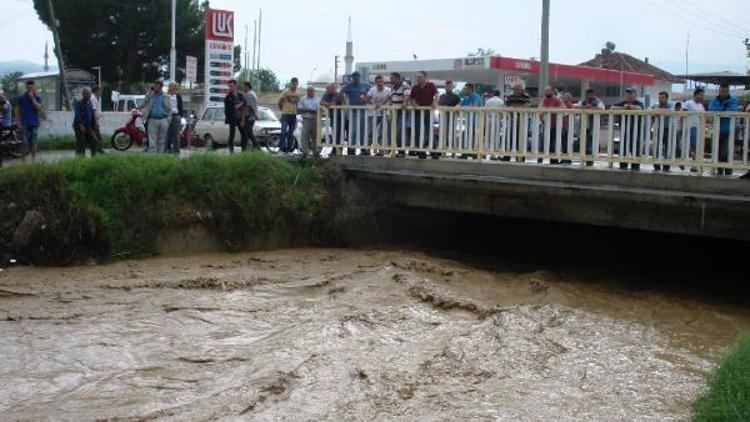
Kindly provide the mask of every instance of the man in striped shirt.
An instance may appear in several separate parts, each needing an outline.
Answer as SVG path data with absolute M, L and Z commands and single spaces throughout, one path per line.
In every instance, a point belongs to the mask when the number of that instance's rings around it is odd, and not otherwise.
M 390 75 L 390 80 L 392 85 L 391 100 L 391 105 L 402 108 L 405 107 L 407 99 L 409 98 L 410 92 L 410 87 L 407 82 L 403 81 L 400 74 L 395 72 Z M 410 125 L 409 121 L 404 122 L 405 115 L 403 110 L 399 109 L 396 113 L 396 138 L 398 148 L 402 147 L 402 130 L 408 132 Z M 399 151 L 397 155 L 403 155 L 403 151 Z

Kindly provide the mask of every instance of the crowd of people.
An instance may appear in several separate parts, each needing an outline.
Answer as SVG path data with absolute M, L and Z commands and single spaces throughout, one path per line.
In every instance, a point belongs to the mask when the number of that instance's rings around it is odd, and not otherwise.
M 552 85 L 544 87 L 543 95 L 538 104 L 534 103 L 522 84 L 513 85 L 511 94 L 504 97 L 499 90 L 491 91 L 483 98 L 472 83 L 466 83 L 460 93 L 456 93 L 453 81 L 445 81 L 443 93 L 439 93 L 437 86 L 429 80 L 427 72 L 421 71 L 416 74 L 416 82 L 412 87 L 397 73 L 391 73 L 388 85 L 382 75 L 376 75 L 373 87 L 363 81 L 358 71 L 351 74 L 351 81 L 340 89 L 334 84 L 330 84 L 320 99 L 315 98 L 315 91 L 310 87 L 304 97 L 298 94 L 298 81 L 294 77 L 278 103 L 282 113 L 282 151 L 288 152 L 297 112 L 304 112 L 306 133 L 315 133 L 314 109 L 318 106 L 324 107 L 349 105 L 356 106 L 373 106 L 370 110 L 334 111 L 330 116 L 337 120 L 345 133 L 353 139 L 365 139 L 368 145 L 379 144 L 384 125 L 388 134 L 392 123 L 386 114 L 377 112 L 381 107 L 390 106 L 399 107 L 395 115 L 397 148 L 403 148 L 402 123 L 406 120 L 407 130 L 424 143 L 421 147 L 428 148 L 429 144 L 426 134 L 432 122 L 431 113 L 418 113 L 412 128 L 410 120 L 402 118 L 407 107 L 478 107 L 501 108 L 541 107 L 546 109 L 643 110 L 647 107 L 637 99 L 637 89 L 626 88 L 623 100 L 608 107 L 597 95 L 594 88 L 586 89 L 583 98 L 576 102 L 570 93 L 558 93 Z M 700 112 L 750 112 L 750 106 L 742 106 L 736 97 L 730 96 L 729 85 L 721 85 L 717 96 L 705 108 L 704 88 L 696 88 L 691 99 L 683 103 L 670 101 L 669 92 L 659 92 L 658 101 L 649 108 L 657 110 Z M 642 129 L 646 119 L 632 115 L 621 118 L 621 127 L 629 127 L 621 145 L 620 155 L 639 156 L 643 151 Z M 674 134 L 670 131 L 682 131 L 683 124 L 670 124 L 670 116 L 660 120 L 656 119 L 661 140 L 656 147 L 656 157 L 663 158 L 668 156 L 670 140 Z M 721 118 L 720 123 L 719 162 L 727 162 L 729 157 L 728 139 L 730 135 L 730 118 Z M 686 118 L 691 158 L 697 153 L 698 142 L 699 117 L 692 115 Z M 593 154 L 593 116 L 584 136 L 587 156 Z M 568 154 L 568 116 L 562 119 L 562 154 Z M 619 168 L 638 170 L 641 166 L 637 163 L 622 162 Z M 553 114 L 548 123 L 553 134 L 557 129 L 557 120 Z M 656 170 L 670 171 L 670 166 L 654 165 Z M 333 133 L 336 143 L 341 143 L 342 133 Z M 370 118 L 372 123 L 366 133 L 364 120 Z M 474 124 L 472 113 L 467 113 L 468 125 Z M 732 169 L 720 169 L 720 173 L 730 175 Z M 366 148 L 359 153 L 368 155 L 372 149 Z M 296 109 L 296 103 L 304 104 L 304 109 Z M 306 152 L 311 149 L 308 143 L 302 151 Z M 676 157 L 682 153 L 677 144 Z M 550 152 L 556 152 L 554 142 Z M 401 149 L 396 155 L 405 155 Z
M 298 148 L 302 154 L 319 154 L 320 146 L 316 145 L 318 126 L 318 109 L 334 106 L 373 106 L 368 109 L 358 109 L 351 111 L 335 110 L 329 114 L 344 129 L 330 135 L 340 144 L 344 137 L 354 134 L 354 139 L 365 139 L 369 146 L 382 144 L 395 124 L 397 155 L 405 155 L 404 134 L 413 134 L 426 150 L 430 145 L 427 132 L 432 124 L 432 113 L 418 113 L 414 122 L 404 116 L 408 107 L 462 107 L 513 108 L 542 107 L 548 109 L 584 109 L 603 110 L 608 108 L 592 88 L 586 89 L 583 98 L 576 102 L 570 93 L 559 93 L 551 86 L 546 86 L 540 101 L 536 105 L 520 83 L 513 85 L 511 93 L 504 97 L 499 90 L 492 91 L 481 97 L 473 83 L 466 83 L 461 91 L 457 93 L 453 81 L 445 81 L 442 94 L 425 71 L 417 72 L 415 84 L 411 85 L 397 73 L 390 73 L 388 83 L 383 75 L 376 75 L 373 86 L 363 81 L 358 71 L 351 74 L 351 81 L 339 89 L 336 84 L 327 85 L 324 95 L 318 97 L 314 88 L 300 89 L 298 78 L 292 78 L 287 88 L 281 93 L 278 103 L 281 127 L 278 149 L 281 153 L 289 153 Z M 162 80 L 153 83 L 138 110 L 148 129 L 147 152 L 180 154 L 181 121 L 185 113 L 179 84 L 171 82 L 165 92 Z M 259 118 L 258 98 L 250 82 L 245 82 L 241 90 L 235 80 L 230 80 L 224 100 L 225 123 L 229 125 L 228 150 L 234 154 L 236 133 L 239 133 L 241 150 L 260 147 L 253 130 L 255 123 Z M 99 87 L 83 89 L 81 97 L 73 103 L 73 128 L 76 138 L 76 153 L 83 156 L 88 147 L 92 156 L 103 153 L 100 126 L 102 116 Z M 750 106 L 743 108 L 736 97 L 730 95 L 729 85 L 721 85 L 717 96 L 706 105 L 704 88 L 696 88 L 691 99 L 683 103 L 670 101 L 668 92 L 659 92 L 658 101 L 649 108 L 657 110 L 700 112 L 723 112 L 750 111 Z M 19 127 L 33 157 L 43 108 L 33 80 L 25 82 L 26 92 L 17 98 L 15 126 Z M 670 124 L 670 115 L 659 120 L 661 141 L 655 147 L 655 156 L 659 158 L 667 157 L 673 132 L 687 128 L 689 155 L 693 157 L 697 154 L 700 118 L 694 114 L 684 118 L 675 117 L 681 124 Z M 637 155 L 644 145 L 640 129 L 645 121 L 634 114 L 621 118 L 622 136 L 620 155 Z M 720 162 L 728 162 L 729 156 L 730 118 L 720 118 L 718 157 Z M 623 101 L 610 105 L 609 110 L 643 110 L 647 107 L 637 99 L 636 89 L 626 88 Z M 0 129 L 12 131 L 14 127 L 10 102 L 0 95 Z M 547 122 L 552 133 L 561 132 L 563 140 L 561 154 L 568 154 L 568 115 L 561 119 L 562 130 L 557 128 L 558 120 L 554 115 Z M 587 155 L 593 154 L 593 117 L 591 117 L 585 134 L 579 134 Z M 381 107 L 396 106 L 393 122 L 390 114 L 379 112 Z M 640 169 L 637 162 L 622 162 L 620 168 Z M 299 115 L 302 121 L 299 141 L 294 137 Z M 476 124 L 474 114 L 468 113 L 468 125 Z M 672 154 L 679 156 L 683 153 L 679 142 Z M 669 171 L 669 166 L 656 164 L 654 169 Z M 360 154 L 369 154 L 378 150 L 362 148 Z M 719 169 L 720 174 L 731 174 L 732 169 Z M 556 145 L 552 141 L 549 152 L 556 153 Z M 366 134 L 366 118 L 372 122 Z M 497 157 L 506 161 L 510 157 Z

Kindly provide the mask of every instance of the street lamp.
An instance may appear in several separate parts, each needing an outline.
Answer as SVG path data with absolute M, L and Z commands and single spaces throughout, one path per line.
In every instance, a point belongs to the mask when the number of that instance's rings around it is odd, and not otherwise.
M 92 66 L 91 70 L 97 70 L 98 72 L 98 74 L 97 85 L 101 87 L 102 85 L 102 76 L 101 78 L 102 66 L 100 65 L 97 66 L 93 67 Z

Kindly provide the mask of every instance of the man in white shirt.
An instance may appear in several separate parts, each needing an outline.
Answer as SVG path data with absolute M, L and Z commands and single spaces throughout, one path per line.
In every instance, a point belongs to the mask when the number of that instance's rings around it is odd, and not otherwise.
M 381 141 L 383 128 L 384 116 L 387 116 L 387 111 L 379 109 L 382 107 L 390 105 L 392 92 L 390 88 L 386 86 L 383 76 L 379 75 L 375 77 L 375 85 L 369 91 L 367 95 L 367 103 L 375 107 L 369 111 L 369 115 L 373 117 L 371 121 L 372 125 L 368 137 L 370 144 L 381 145 Z
M 100 127 L 102 116 L 102 112 L 100 99 L 101 89 L 99 86 L 95 86 L 92 90 L 90 100 L 94 114 L 95 120 L 95 134 L 97 138 L 98 142 L 98 153 L 103 154 L 103 140 L 101 136 Z
M 317 143 L 317 111 L 320 105 L 320 98 L 316 96 L 315 87 L 309 86 L 306 91 L 306 95 L 301 98 L 297 105 L 297 112 L 302 116 L 303 122 L 300 143 L 300 150 L 305 157 L 311 150 L 316 157 L 319 153 Z
M 694 158 L 697 148 L 698 132 L 700 124 L 700 117 L 696 115 L 687 117 L 687 124 L 690 142 L 690 156 Z M 705 90 L 702 88 L 695 88 L 692 99 L 683 103 L 683 110 L 690 112 L 705 112 L 704 101 Z
M 495 90 L 494 92 L 493 90 L 493 96 L 485 102 L 485 106 L 488 107 L 501 107 L 505 104 L 501 96 L 501 94 L 499 90 Z

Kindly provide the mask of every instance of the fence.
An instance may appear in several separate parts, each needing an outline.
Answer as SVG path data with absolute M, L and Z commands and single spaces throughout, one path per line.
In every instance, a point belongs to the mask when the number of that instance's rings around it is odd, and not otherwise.
M 658 167 L 687 166 L 700 175 L 705 169 L 715 173 L 726 170 L 748 171 L 748 149 L 750 113 L 708 113 L 653 110 L 594 110 L 578 109 L 447 107 L 406 107 L 334 106 L 319 109 L 320 134 L 319 145 L 340 149 L 372 150 L 390 155 L 398 155 L 407 151 L 446 157 L 468 156 L 481 160 L 494 159 L 547 162 L 568 162 L 583 166 L 591 166 L 597 163 L 637 167 L 644 163 Z

